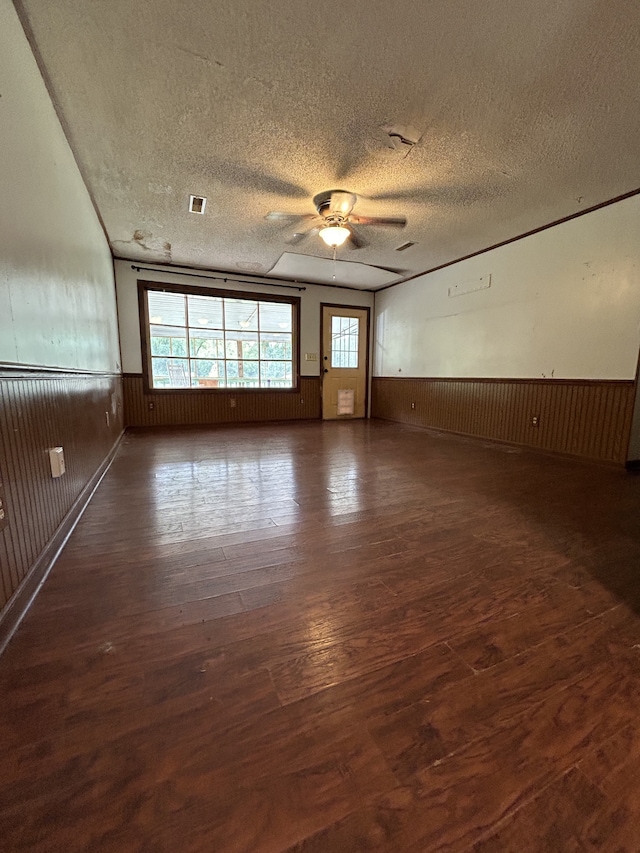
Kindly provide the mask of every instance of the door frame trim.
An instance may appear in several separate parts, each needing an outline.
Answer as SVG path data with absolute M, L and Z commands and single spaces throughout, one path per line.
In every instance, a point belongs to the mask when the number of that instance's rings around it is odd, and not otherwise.
M 320 350 L 321 354 L 320 367 L 321 393 L 321 418 L 324 419 L 322 416 L 322 406 L 324 391 L 324 308 L 354 310 L 366 312 L 366 348 L 365 371 L 365 398 L 364 405 L 365 413 L 364 420 L 369 419 L 370 415 L 369 408 L 369 394 L 371 381 L 370 370 L 370 347 L 371 307 L 367 306 L 337 303 L 320 302 Z

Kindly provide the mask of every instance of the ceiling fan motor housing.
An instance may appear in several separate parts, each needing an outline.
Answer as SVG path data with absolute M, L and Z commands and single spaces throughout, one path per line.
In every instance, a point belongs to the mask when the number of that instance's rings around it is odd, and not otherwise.
M 317 194 L 313 197 L 313 203 L 319 215 L 324 216 L 330 207 L 331 199 L 334 193 L 339 193 L 349 195 L 354 195 L 348 191 L 337 189 L 331 189 L 333 190 L 324 191 Z

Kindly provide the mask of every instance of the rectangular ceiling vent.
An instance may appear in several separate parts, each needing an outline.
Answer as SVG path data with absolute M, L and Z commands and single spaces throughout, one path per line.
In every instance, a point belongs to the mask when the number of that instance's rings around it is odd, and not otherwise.
M 411 241 L 409 241 L 405 243 L 396 248 L 396 251 L 400 252 L 410 248 L 411 247 L 415 245 L 416 245 L 416 243 Z
M 193 195 L 190 195 L 189 210 L 191 213 L 204 214 L 207 200 L 205 197 L 201 197 Z

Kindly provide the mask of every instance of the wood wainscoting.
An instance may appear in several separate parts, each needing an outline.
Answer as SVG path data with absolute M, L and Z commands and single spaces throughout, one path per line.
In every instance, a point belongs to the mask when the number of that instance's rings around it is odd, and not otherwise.
M 112 374 L 81 373 L 15 368 L 0 371 L 0 485 L 5 511 L 4 526 L 0 525 L 0 651 L 11 635 L 84 507 L 93 487 L 106 467 L 123 430 L 121 376 Z M 52 479 L 48 448 L 63 446 L 66 470 L 62 478 Z
M 145 392 L 142 374 L 129 374 L 123 376 L 125 425 L 131 427 L 196 425 L 285 420 L 319 419 L 321 415 L 321 389 L 319 377 L 301 377 L 298 392 L 282 391 L 249 390 L 227 391 L 194 390 L 152 393 Z
M 615 464 L 625 465 L 633 409 L 635 389 L 633 381 L 480 379 L 390 378 L 373 378 L 372 413 L 373 417 L 503 442 Z M 534 416 L 538 418 L 537 426 L 533 424 Z

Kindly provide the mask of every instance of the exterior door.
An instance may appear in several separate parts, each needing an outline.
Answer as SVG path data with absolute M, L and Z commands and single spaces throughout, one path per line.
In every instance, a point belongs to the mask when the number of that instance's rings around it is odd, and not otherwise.
M 369 309 L 344 306 L 323 304 L 321 308 L 322 312 L 322 410 L 324 419 L 339 419 L 364 418 L 366 414 L 368 359 Z

